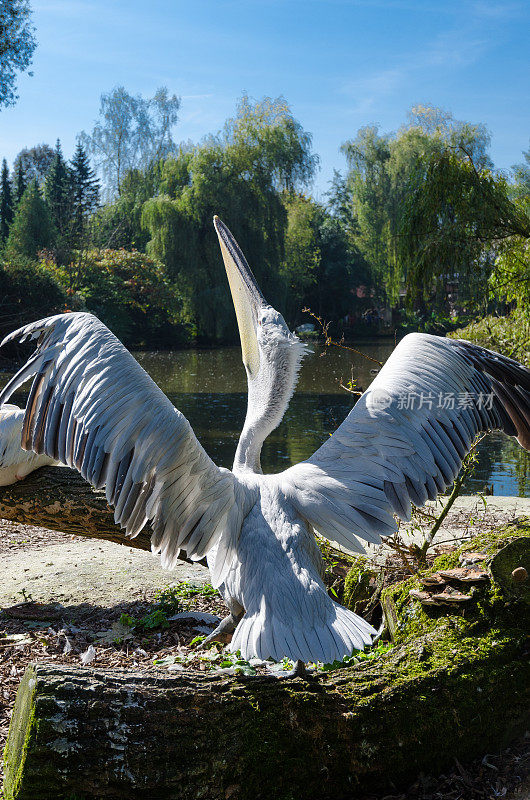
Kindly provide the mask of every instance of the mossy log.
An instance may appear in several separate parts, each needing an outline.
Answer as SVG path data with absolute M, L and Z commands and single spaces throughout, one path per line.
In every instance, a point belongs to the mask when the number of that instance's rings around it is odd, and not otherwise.
M 435 774 L 454 762 L 497 750 L 528 727 L 530 707 L 529 608 L 522 594 L 508 593 L 493 578 L 475 592 L 472 605 L 464 610 L 424 609 L 408 592 L 419 582 L 416 577 L 385 591 L 385 599 L 396 615 L 395 647 L 386 654 L 309 680 L 188 673 L 170 677 L 41 664 L 29 666 L 19 690 L 5 754 L 5 795 L 8 800 L 43 800 L 63 798 L 127 798 L 232 800 L 295 800 L 356 798 L 367 791 L 393 791 L 407 785 L 421 771 Z M 530 522 L 522 522 L 467 545 L 487 552 L 486 566 L 513 541 L 518 541 L 518 561 L 529 556 Z M 433 568 L 449 568 L 458 563 L 458 553 L 442 558 Z
M 104 539 L 133 548 L 150 551 L 151 528 L 148 526 L 134 539 L 127 538 L 123 529 L 114 522 L 113 511 L 107 504 L 104 491 L 95 490 L 75 471 L 65 467 L 44 467 L 32 473 L 23 480 L 10 486 L 0 487 L 0 518 L 16 522 L 89 538 Z M 189 561 L 182 552 L 180 560 Z

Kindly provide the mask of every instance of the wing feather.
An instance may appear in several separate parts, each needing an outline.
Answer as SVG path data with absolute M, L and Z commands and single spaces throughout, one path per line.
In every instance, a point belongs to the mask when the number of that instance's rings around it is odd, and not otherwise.
M 162 565 L 172 568 L 181 550 L 190 558 L 202 558 L 209 549 L 217 545 L 221 563 L 214 567 L 217 583 L 223 580 L 239 536 L 242 515 L 232 511 L 240 502 L 244 507 L 246 490 L 232 473 L 216 466 L 201 447 L 185 417 L 176 409 L 123 346 L 103 324 L 89 313 L 59 315 L 36 322 L 13 333 L 3 341 L 38 339 L 36 350 L 25 366 L 12 378 L 0 396 L 0 406 L 26 380 L 33 378 L 21 434 L 23 448 L 55 458 L 78 470 L 87 481 L 99 488 L 105 487 L 107 500 L 114 508 L 116 520 L 132 538 L 150 521 L 153 529 L 152 548 L 161 555 Z
M 404 520 L 410 519 L 412 504 L 420 506 L 428 499 L 433 500 L 455 480 L 465 457 L 479 433 L 497 429 L 517 438 L 522 447 L 530 450 L 530 371 L 511 359 L 467 342 L 422 334 L 410 334 L 402 340 L 370 386 L 335 433 L 307 460 L 287 470 L 278 477 L 283 490 L 303 517 L 322 535 L 350 552 L 363 551 L 358 539 L 374 542 L 396 529 L 392 511 Z

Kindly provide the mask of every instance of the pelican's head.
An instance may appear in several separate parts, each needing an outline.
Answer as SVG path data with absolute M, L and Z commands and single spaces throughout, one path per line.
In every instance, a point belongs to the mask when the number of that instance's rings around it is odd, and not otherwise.
M 238 451 L 242 448 L 249 432 L 253 433 L 255 442 L 260 438 L 259 448 L 264 439 L 280 422 L 294 390 L 301 361 L 306 348 L 295 335 L 290 332 L 282 315 L 267 303 L 237 242 L 225 224 L 215 215 L 214 224 L 219 240 L 236 314 L 240 336 L 243 360 L 247 373 L 249 392 L 247 416 Z M 247 453 L 244 460 L 248 467 L 254 456 Z

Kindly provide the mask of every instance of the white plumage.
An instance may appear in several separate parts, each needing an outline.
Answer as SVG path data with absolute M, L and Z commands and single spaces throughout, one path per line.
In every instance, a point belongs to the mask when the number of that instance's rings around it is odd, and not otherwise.
M 530 450 L 530 371 L 512 360 L 465 342 L 420 334 L 406 336 L 337 431 L 307 460 L 277 475 L 262 475 L 259 456 L 264 439 L 280 423 L 293 391 L 305 347 L 289 331 L 281 315 L 266 303 L 239 247 L 223 222 L 214 218 L 236 311 L 248 381 L 248 409 L 231 472 L 217 467 L 202 449 L 190 426 L 128 352 L 101 322 L 89 314 L 58 315 L 24 327 L 6 339 L 37 339 L 36 353 L 0 393 L 0 404 L 28 379 L 33 378 L 22 434 L 22 446 L 75 467 L 93 486 L 106 487 L 107 501 L 115 507 L 115 519 L 132 538 L 150 521 L 153 529 L 152 548 L 170 569 L 182 552 L 194 560 L 207 556 L 214 586 L 218 587 L 232 612 L 216 632 L 234 631 L 230 647 L 248 658 L 334 661 L 371 642 L 375 632 L 365 620 L 331 600 L 324 587 L 322 559 L 314 537 L 315 531 L 348 552 L 363 552 L 361 540 L 376 543 L 396 529 L 394 513 L 407 520 L 413 504 L 422 505 L 452 483 L 478 432 L 496 428 L 518 438 L 522 446 Z M 453 407 L 439 400 L 449 392 L 457 397 Z M 401 400 L 404 396 L 419 398 L 413 409 Z
M 56 463 L 47 455 L 38 455 L 31 451 L 22 450 L 21 444 L 22 430 L 25 412 L 17 406 L 5 403 L 0 409 L 0 486 L 10 485 L 23 478 L 39 467 Z

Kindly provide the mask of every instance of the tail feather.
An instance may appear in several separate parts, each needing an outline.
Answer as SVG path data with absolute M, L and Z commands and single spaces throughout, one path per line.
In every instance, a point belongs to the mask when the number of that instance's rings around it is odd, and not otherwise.
M 330 612 L 324 624 L 318 624 L 313 627 L 300 621 L 296 624 L 290 624 L 285 620 L 281 620 L 272 614 L 267 614 L 262 607 L 254 613 L 245 615 L 238 625 L 230 645 L 230 650 L 234 652 L 240 650 L 243 658 L 259 658 L 265 660 L 271 658 L 277 662 L 286 657 L 294 661 L 300 660 L 304 662 L 315 661 L 330 663 L 349 655 L 355 650 L 363 650 L 365 646 L 371 645 L 377 633 L 373 627 L 359 616 L 338 604 L 333 602 Z

